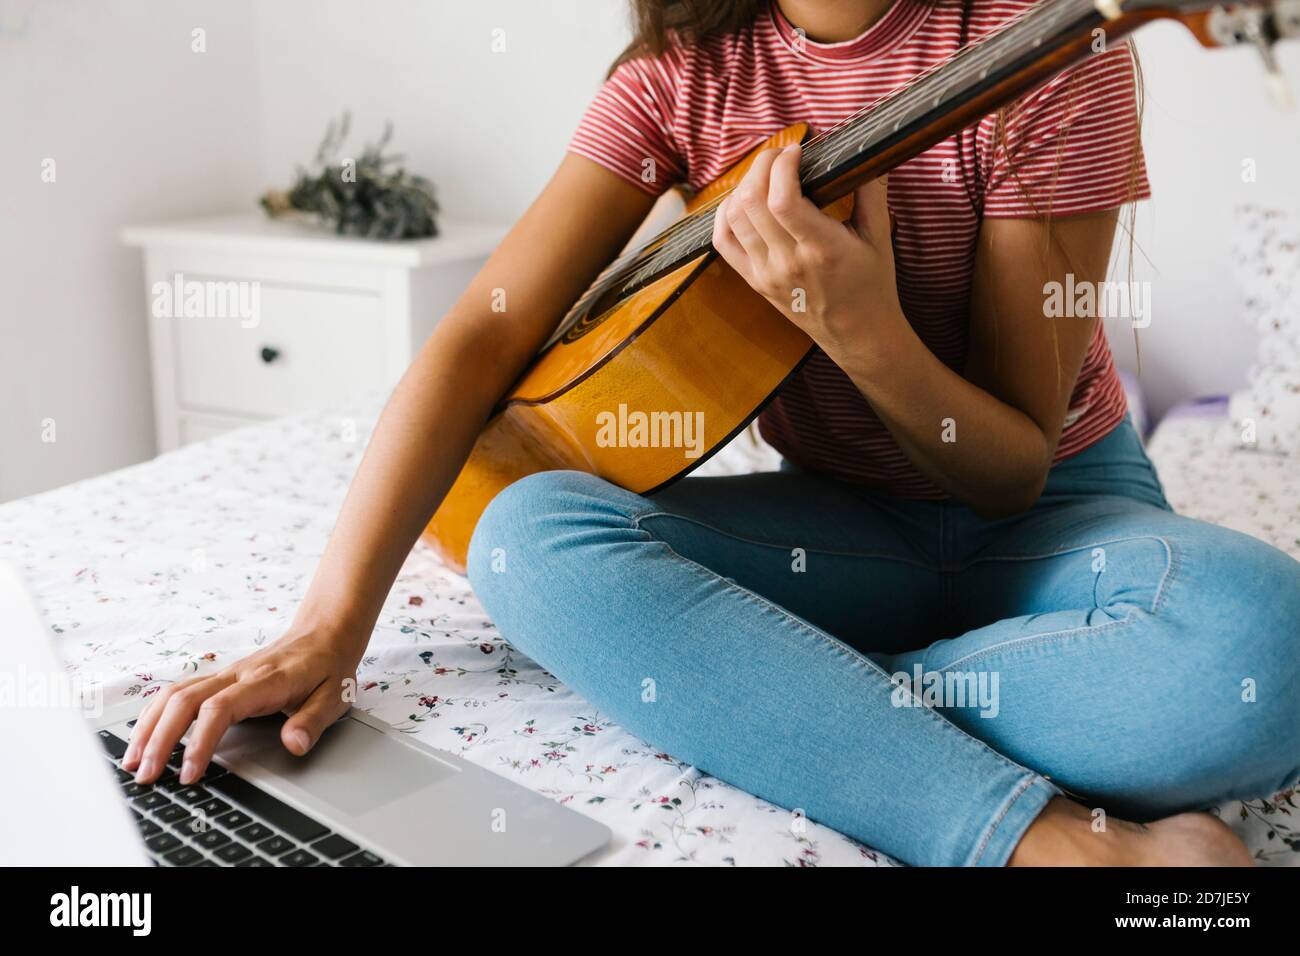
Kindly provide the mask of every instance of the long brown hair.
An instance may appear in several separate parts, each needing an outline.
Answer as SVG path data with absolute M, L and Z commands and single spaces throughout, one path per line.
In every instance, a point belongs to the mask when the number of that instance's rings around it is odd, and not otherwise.
M 611 72 L 627 60 L 642 56 L 656 56 L 663 53 L 673 36 L 689 46 L 709 34 L 735 32 L 751 23 L 769 0 L 630 0 L 633 40 L 611 67 Z

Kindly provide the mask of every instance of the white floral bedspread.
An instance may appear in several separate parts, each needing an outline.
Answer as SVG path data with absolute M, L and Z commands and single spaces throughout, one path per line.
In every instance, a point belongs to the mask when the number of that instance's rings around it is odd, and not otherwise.
M 1166 417 L 1148 442 L 1148 452 L 1157 466 L 1169 502 L 1179 512 L 1255 536 L 1300 560 L 1300 460 L 1294 455 L 1243 448 L 1227 417 L 1207 417 L 1191 414 Z
M 310 579 L 373 421 L 373 413 L 350 415 L 321 412 L 240 430 L 127 469 L 0 507 L 0 558 L 21 566 L 71 668 L 83 682 L 101 682 L 108 705 L 128 696 L 149 695 L 182 676 L 211 672 L 280 635 Z M 359 706 L 438 747 L 448 749 L 606 823 L 616 836 L 591 862 L 602 864 L 823 865 L 891 865 L 890 858 L 716 780 L 637 740 L 501 640 L 462 578 L 443 569 L 427 548 L 416 547 L 388 599 L 361 668 Z M 1298 861 L 1286 844 L 1300 838 L 1285 800 L 1277 810 L 1265 802 L 1228 809 L 1228 817 L 1268 862 Z M 744 470 L 772 462 L 772 453 L 745 436 L 706 468 L 713 472 Z M 1159 438 L 1171 456 L 1183 446 L 1174 436 Z M 1300 524 L 1292 511 L 1291 538 Z

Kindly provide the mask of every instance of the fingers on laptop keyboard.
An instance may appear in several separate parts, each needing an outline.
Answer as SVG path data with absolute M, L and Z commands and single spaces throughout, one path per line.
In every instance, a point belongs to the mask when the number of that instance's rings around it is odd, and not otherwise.
M 260 679 L 252 682 L 235 681 L 207 696 L 198 705 L 180 774 L 183 783 L 187 783 L 201 776 L 221 739 L 231 725 L 250 717 L 277 712 L 284 706 L 286 693 L 283 680 Z
M 142 732 L 146 735 L 140 738 L 141 749 L 136 775 L 137 782 L 150 783 L 165 769 L 170 753 L 193 722 L 203 701 L 228 685 L 234 679 L 221 674 L 177 684 L 161 692 L 168 695 L 155 701 L 133 730 L 133 739 Z M 147 716 L 152 725 L 142 731 Z
M 169 755 L 168 765 L 156 786 L 136 783 L 117 764 L 128 745 L 110 730 L 100 730 L 99 737 L 125 797 L 130 800 L 130 812 L 154 861 L 175 866 L 320 866 L 363 867 L 392 865 L 372 852 L 365 850 L 320 822 L 218 764 L 210 764 L 201 784 L 183 785 L 177 774 L 184 748 L 177 745 Z
M 165 706 L 171 695 L 184 688 L 201 680 L 201 678 L 188 678 L 161 689 L 147 702 L 133 723 L 125 752 L 121 758 L 123 768 L 128 771 L 134 771 L 138 768 L 142 754 Z

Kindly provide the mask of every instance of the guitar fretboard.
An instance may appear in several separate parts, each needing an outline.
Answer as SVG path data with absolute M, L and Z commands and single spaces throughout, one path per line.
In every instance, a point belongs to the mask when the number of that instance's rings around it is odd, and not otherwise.
M 1103 22 L 1092 0 L 1043 0 L 985 39 L 962 48 L 950 58 L 805 144 L 799 176 L 807 194 L 864 164 L 884 150 L 922 130 L 947 113 L 1075 37 L 1082 20 Z M 563 319 L 547 348 L 583 319 L 598 302 L 606 306 L 636 292 L 663 275 L 696 258 L 711 247 L 714 215 L 718 200 L 690 214 L 610 265 Z

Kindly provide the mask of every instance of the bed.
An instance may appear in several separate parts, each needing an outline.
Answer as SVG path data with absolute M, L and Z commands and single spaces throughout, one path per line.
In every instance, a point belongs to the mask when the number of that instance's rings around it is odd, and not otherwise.
M 103 685 L 106 703 L 150 695 L 177 678 L 210 672 L 276 638 L 287 624 L 313 570 L 379 407 L 374 401 L 365 410 L 341 409 L 281 419 L 185 447 L 152 461 L 0 507 L 0 557 L 22 567 L 69 666 L 83 682 Z M 463 579 L 445 569 L 422 545 L 409 558 L 387 601 L 361 669 L 359 706 L 432 744 L 455 752 L 607 824 L 615 833 L 612 844 L 586 862 L 597 865 L 895 865 L 890 858 L 813 822 L 793 829 L 790 814 L 693 769 L 631 736 L 500 639 Z M 1221 418 L 1187 415 L 1162 423 L 1150 443 L 1176 507 L 1258 535 L 1300 555 L 1300 505 L 1281 461 L 1264 464 L 1216 443 Z M 1300 864 L 1300 835 L 1293 793 L 1225 807 L 1219 809 L 1265 864 Z M 746 433 L 705 467 L 715 473 L 768 467 L 774 454 Z
M 1300 483 L 1294 456 L 1242 449 L 1228 413 L 1228 398 L 1214 397 L 1179 405 L 1166 415 L 1148 443 L 1148 451 L 1156 464 L 1169 501 L 1177 511 L 1260 538 L 1300 560 Z

